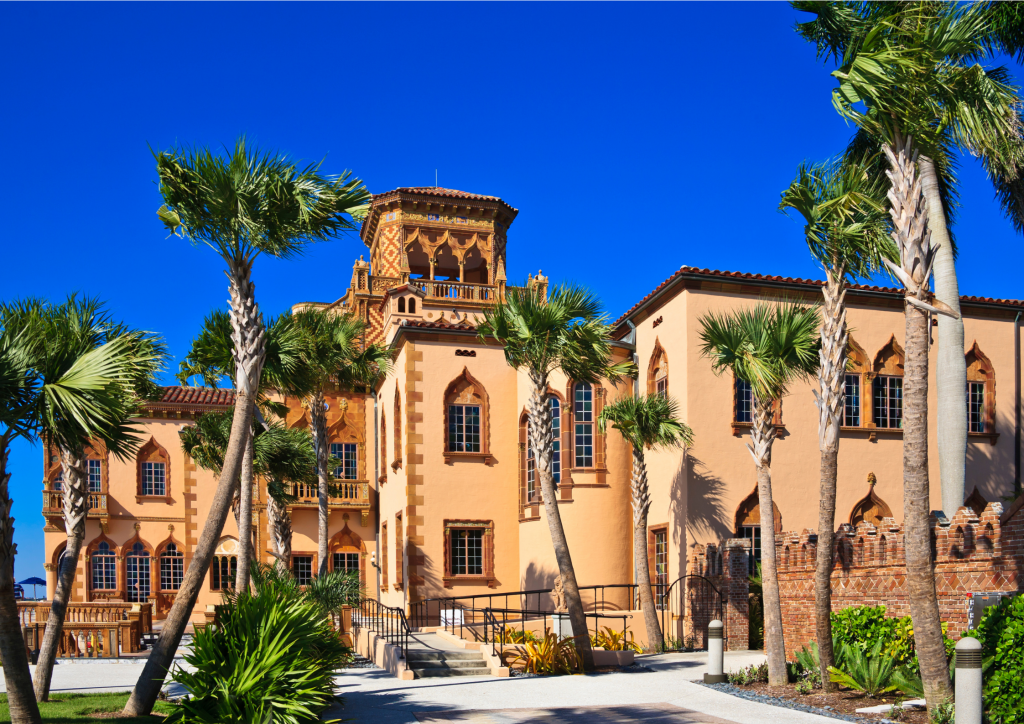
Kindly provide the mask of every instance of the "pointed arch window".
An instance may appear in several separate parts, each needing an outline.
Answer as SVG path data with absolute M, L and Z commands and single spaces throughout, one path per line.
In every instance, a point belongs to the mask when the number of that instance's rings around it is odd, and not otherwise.
M 448 385 L 445 393 L 444 422 L 445 439 L 444 444 L 446 462 L 461 456 L 472 457 L 481 456 L 490 464 L 488 418 L 488 396 L 482 385 L 464 368 L 462 373 Z
M 160 557 L 160 587 L 162 591 L 178 591 L 183 580 L 184 562 L 183 554 L 174 543 L 169 543 L 164 549 Z
M 847 345 L 847 369 L 844 379 L 844 399 L 842 427 L 862 427 L 863 423 L 864 383 L 865 374 L 870 372 L 870 366 L 865 352 L 850 335 Z
M 106 541 L 101 541 L 91 557 L 91 588 L 95 590 L 115 590 L 117 586 L 116 577 L 116 558 L 114 552 Z
M 574 454 L 574 468 L 589 468 L 594 466 L 594 409 L 593 388 L 589 383 L 582 382 L 574 384 L 573 391 Z
M 127 575 L 126 579 L 128 602 L 147 602 L 150 592 L 150 556 L 144 545 L 140 542 L 136 542 L 130 550 L 126 559 Z
M 392 464 L 392 468 L 397 470 L 402 464 L 403 459 L 402 444 L 401 403 L 401 397 L 399 392 L 396 388 L 394 402 L 393 431 L 394 439 L 393 443 L 394 449 L 393 453 L 394 461 Z
M 995 438 L 995 380 L 994 369 L 990 361 L 975 342 L 966 354 L 968 433 L 976 435 L 989 435 Z
M 87 470 L 88 492 L 102 492 L 102 468 L 100 459 L 87 459 Z
M 893 336 L 890 340 L 879 352 L 875 359 L 874 368 L 875 377 L 872 384 L 873 410 L 873 422 L 877 428 L 902 429 L 903 397 L 904 353 Z
M 659 340 L 656 340 L 654 348 L 652 352 L 648 372 L 648 394 L 657 394 L 667 398 L 668 394 L 668 363 L 667 356 L 664 350 L 661 346 Z
M 137 497 L 170 497 L 170 459 L 166 450 L 152 437 L 139 451 L 137 455 Z
M 380 431 L 380 467 L 381 473 L 379 481 L 381 482 L 386 481 L 387 476 L 386 472 L 387 462 L 387 440 L 386 436 L 387 432 L 386 413 L 381 410 Z

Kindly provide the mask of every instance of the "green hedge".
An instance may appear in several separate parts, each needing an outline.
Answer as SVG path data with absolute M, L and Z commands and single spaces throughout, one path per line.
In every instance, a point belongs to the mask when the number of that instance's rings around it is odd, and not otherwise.
M 986 673 L 984 685 L 984 700 L 991 724 L 1024 724 L 1024 648 L 1024 594 L 1003 600 L 999 605 L 986 609 L 983 619 L 976 630 L 967 631 L 963 635 L 978 638 L 982 642 Z

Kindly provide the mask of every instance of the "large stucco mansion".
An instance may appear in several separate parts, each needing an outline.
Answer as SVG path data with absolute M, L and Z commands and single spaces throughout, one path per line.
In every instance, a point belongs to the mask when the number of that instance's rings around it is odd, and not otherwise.
M 526 435 L 527 379 L 507 366 L 501 346 L 483 343 L 473 328 L 482 311 L 505 295 L 509 232 L 518 212 L 499 198 L 439 188 L 401 188 L 375 196 L 361 233 L 370 261 L 355 261 L 348 291 L 326 307 L 367 320 L 369 341 L 384 343 L 394 352 L 395 370 L 374 389 L 338 390 L 329 396 L 330 442 L 345 484 L 330 504 L 331 567 L 358 570 L 369 595 L 397 607 L 434 597 L 549 588 L 557 572 Z M 751 425 L 750 391 L 730 376 L 715 376 L 699 352 L 699 317 L 748 306 L 767 296 L 818 301 L 822 282 L 683 267 L 614 322 L 613 347 L 616 357 L 636 360 L 640 379 L 590 385 L 553 375 L 550 394 L 559 439 L 555 459 L 560 507 L 580 585 L 633 583 L 628 448 L 616 431 L 600 432 L 595 421 L 603 406 L 624 395 L 658 391 L 678 399 L 681 416 L 695 431 L 695 444 L 687 450 L 648 453 L 653 502 L 649 515 L 652 576 L 667 583 L 686 573 L 693 549 L 727 538 L 749 538 L 755 557 L 760 549 L 754 467 L 744 445 Z M 134 460 L 120 461 L 95 448 L 89 455 L 90 508 L 73 600 L 151 600 L 158 619 L 167 613 L 193 552 L 216 486 L 216 478 L 183 455 L 177 434 L 199 414 L 231 405 L 231 391 L 170 387 L 139 421 L 148 440 Z M 839 466 L 837 523 L 902 519 L 902 389 L 904 317 L 901 291 L 860 285 L 849 290 L 850 360 Z M 1016 387 L 1014 325 L 1024 302 L 967 297 L 961 299 L 967 340 L 969 440 L 967 463 L 967 504 L 980 512 L 988 502 L 1005 501 L 1019 492 L 1019 434 L 1015 428 Z M 773 451 L 776 531 L 812 528 L 817 524 L 819 452 L 812 383 L 799 383 L 776 408 L 779 437 Z M 293 569 L 301 579 L 318 569 L 316 491 L 301 490 L 293 507 Z M 47 454 L 43 469 L 48 591 L 54 591 L 56 567 L 64 547 L 59 464 Z M 230 516 L 194 615 L 196 621 L 233 577 L 238 532 Z M 269 562 L 265 488 L 259 488 L 252 523 L 260 557 Z M 288 399 L 290 425 L 307 425 L 299 400 Z M 932 455 L 932 508 L 939 508 L 938 463 Z M 929 429 L 934 450 L 936 422 L 933 403 Z M 527 283 L 544 287 L 549 281 L 539 274 Z M 931 399 L 935 402 L 933 353 Z

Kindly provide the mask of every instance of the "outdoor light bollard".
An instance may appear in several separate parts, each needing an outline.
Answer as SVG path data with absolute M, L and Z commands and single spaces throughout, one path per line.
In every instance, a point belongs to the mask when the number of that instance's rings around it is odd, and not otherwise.
M 719 620 L 714 620 L 709 624 L 708 633 L 708 672 L 704 676 L 704 683 L 709 684 L 722 683 L 727 681 L 727 677 L 724 673 L 724 623 Z
M 982 701 L 983 682 L 982 678 L 982 644 L 977 638 L 964 637 L 956 645 L 955 684 L 955 724 L 981 724 L 983 708 Z

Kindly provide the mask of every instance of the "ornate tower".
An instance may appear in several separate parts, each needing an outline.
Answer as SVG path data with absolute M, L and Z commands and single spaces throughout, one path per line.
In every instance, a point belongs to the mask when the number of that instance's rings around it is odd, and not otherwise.
M 368 342 L 382 342 L 384 313 L 381 303 L 387 291 L 408 284 L 422 289 L 425 294 L 419 316 L 429 320 L 441 320 L 455 308 L 463 315 L 477 311 L 502 297 L 506 280 L 505 259 L 507 231 L 519 211 L 498 198 L 436 187 L 400 188 L 375 196 L 361 230 L 361 237 L 369 250 L 370 262 L 359 260 L 354 264 L 352 282 L 347 294 L 335 304 L 365 320 L 369 326 Z

